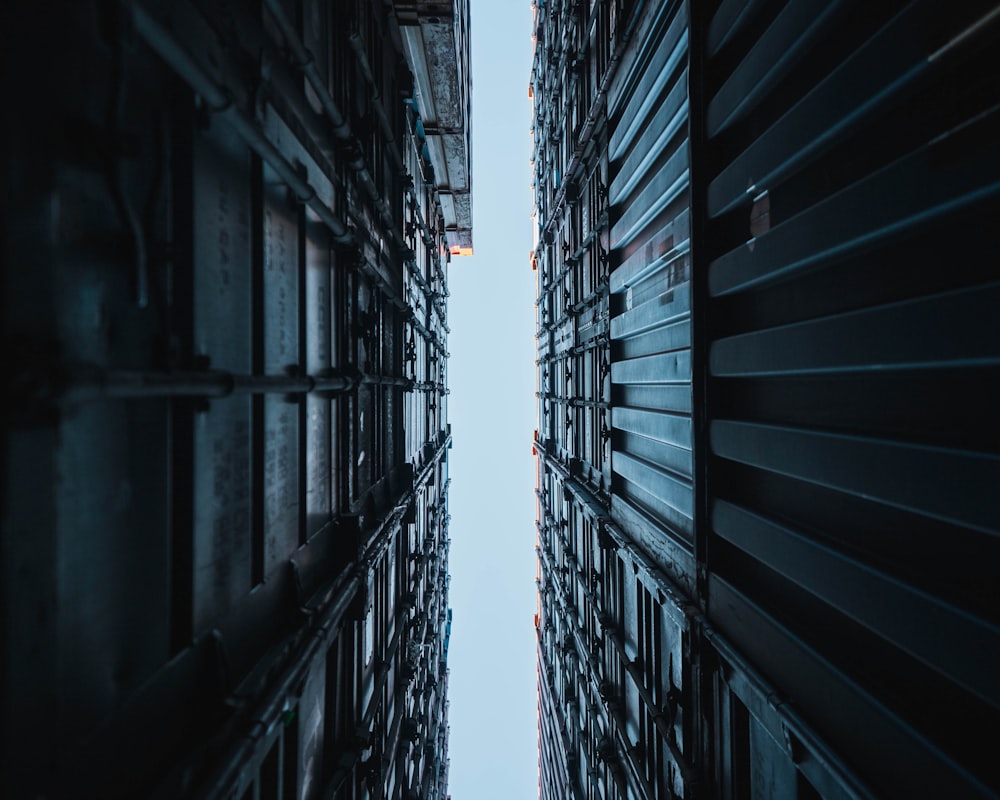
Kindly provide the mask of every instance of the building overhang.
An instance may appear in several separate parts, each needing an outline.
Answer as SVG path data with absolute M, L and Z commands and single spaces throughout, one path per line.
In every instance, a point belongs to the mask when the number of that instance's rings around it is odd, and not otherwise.
M 394 3 L 407 59 L 414 78 L 415 105 L 421 119 L 440 198 L 450 252 L 454 255 L 470 255 L 472 251 L 471 141 L 471 69 L 469 41 L 469 0 L 451 0 L 443 3 L 430 0 L 399 0 Z

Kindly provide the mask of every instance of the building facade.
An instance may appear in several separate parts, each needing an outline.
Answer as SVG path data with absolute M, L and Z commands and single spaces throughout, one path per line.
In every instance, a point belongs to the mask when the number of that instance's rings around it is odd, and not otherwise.
M 989 243 L 1000 206 L 998 15 L 992 2 L 947 7 L 928 1 L 890 4 L 652 0 L 534 0 L 535 52 L 532 73 L 538 334 L 538 617 L 540 798 L 547 799 L 997 797 L 1000 778 L 989 735 L 1000 723 L 1000 601 L 998 594 L 1000 447 L 996 419 L 1000 332 L 994 320 L 1000 271 Z
M 0 570 L 2 753 L 0 795 L 12 798 L 445 798 L 447 793 L 448 569 L 447 275 L 451 254 L 471 251 L 468 3 L 272 0 L 257 3 L 149 2 L 12 3 L 4 5 L 3 318 L 7 373 Z

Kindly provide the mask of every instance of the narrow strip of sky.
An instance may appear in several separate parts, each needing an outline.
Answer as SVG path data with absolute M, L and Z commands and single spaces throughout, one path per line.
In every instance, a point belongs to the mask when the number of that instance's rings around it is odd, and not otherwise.
M 455 613 L 450 648 L 450 793 L 453 800 L 517 800 L 537 797 L 537 695 L 533 617 L 535 610 L 535 467 L 530 444 L 536 421 L 534 315 L 535 284 L 528 257 L 531 247 L 530 102 L 527 91 L 532 56 L 530 3 L 501 0 L 472 0 L 474 257 L 453 259 L 450 270 L 449 415 L 455 440 L 450 459 L 451 604 Z

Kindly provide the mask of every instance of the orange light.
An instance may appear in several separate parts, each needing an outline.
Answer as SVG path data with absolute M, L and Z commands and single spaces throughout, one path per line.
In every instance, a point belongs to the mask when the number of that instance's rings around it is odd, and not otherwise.
M 458 256 L 473 256 L 473 249 L 470 247 L 462 247 L 457 245 L 450 248 L 451 255 Z

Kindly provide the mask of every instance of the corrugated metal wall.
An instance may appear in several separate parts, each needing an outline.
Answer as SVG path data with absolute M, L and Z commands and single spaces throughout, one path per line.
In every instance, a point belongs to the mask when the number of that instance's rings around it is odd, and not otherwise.
M 995 315 L 999 273 L 991 242 L 1000 210 L 1000 82 L 997 67 L 998 12 L 994 3 L 967 2 L 943 10 L 936 2 L 788 4 L 723 2 L 706 20 L 704 47 L 704 214 L 699 263 L 707 270 L 706 324 L 710 518 L 708 616 L 879 794 L 890 795 L 990 796 L 999 786 L 990 732 L 1000 724 L 1000 597 L 997 586 L 1000 466 L 998 429 L 1000 341 Z
M 446 344 L 449 245 L 412 95 L 412 83 L 391 3 L 271 0 L 253 7 L 214 3 L 37 3 L 3 9 L 4 102 L 11 116 L 3 138 L 3 321 L 9 405 L 3 428 L 3 531 L 0 547 L 2 754 L 0 792 L 4 797 L 296 797 L 445 796 L 447 780 L 448 516 Z
M 693 584 L 690 283 L 687 112 L 687 6 L 679 2 L 641 8 L 597 0 L 587 4 L 536 3 L 536 53 L 531 85 L 535 100 L 535 183 L 539 244 L 531 260 L 538 273 L 539 429 L 534 448 L 539 457 L 539 552 L 540 797 L 550 799 L 694 796 L 692 761 L 697 746 L 687 618 L 662 570 Z
M 998 533 L 1000 333 L 993 314 L 1000 274 L 991 246 L 1000 207 L 1000 12 L 993 3 L 942 4 L 728 0 L 691 7 L 677 2 L 593 2 L 585 5 L 538 0 L 536 6 L 535 153 L 539 287 L 539 642 L 542 797 L 860 798 L 882 796 L 997 796 L 1000 783 L 989 734 L 1000 722 L 1000 609 Z
M 631 41 L 608 97 L 611 220 L 610 345 L 612 393 L 612 513 L 616 521 L 682 584 L 694 589 L 693 461 L 692 456 L 690 233 L 688 117 L 688 16 L 686 3 L 658 3 L 655 12 L 629 19 Z

